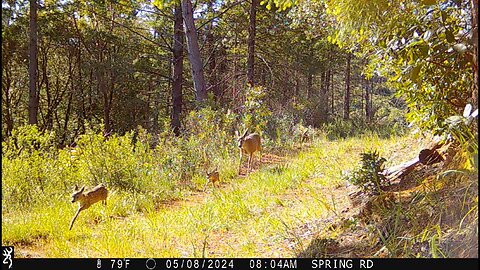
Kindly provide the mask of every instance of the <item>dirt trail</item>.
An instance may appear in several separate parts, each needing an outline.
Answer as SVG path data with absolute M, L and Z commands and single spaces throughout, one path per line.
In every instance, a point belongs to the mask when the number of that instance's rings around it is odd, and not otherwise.
M 305 220 L 299 220 L 294 227 L 288 228 L 284 231 L 274 231 L 269 236 L 262 235 L 263 239 L 256 239 L 255 231 L 241 232 L 237 231 L 221 230 L 213 231 L 209 237 L 207 257 L 227 257 L 231 254 L 239 254 L 237 248 L 247 245 L 254 245 L 255 254 L 261 254 L 265 257 L 276 257 L 297 256 L 314 237 L 315 233 L 328 227 L 339 214 L 350 207 L 346 189 L 344 186 L 326 187 L 307 179 L 303 185 L 290 189 L 278 195 L 272 195 L 279 201 L 278 205 L 268 209 L 268 213 L 263 214 L 260 218 L 267 220 L 269 216 L 280 216 L 285 212 L 292 213 L 301 212 L 302 207 L 305 207 L 305 200 L 311 200 L 310 196 L 313 188 L 317 192 L 325 195 L 325 201 L 320 202 L 326 210 L 321 219 Z M 193 191 L 187 196 L 181 199 L 166 201 L 157 206 L 157 210 L 162 209 L 169 212 L 174 211 L 179 211 L 206 203 L 213 192 L 213 187 L 209 186 L 206 191 Z M 257 156 L 254 160 L 251 173 L 271 165 L 288 163 L 290 157 L 276 155 L 272 153 L 262 153 L 260 163 Z M 44 257 L 44 245 L 50 245 L 46 239 L 29 244 L 16 247 L 21 257 Z M 247 163 L 244 159 L 239 177 L 247 177 Z M 217 189 L 224 190 L 234 188 L 229 183 L 222 183 Z M 133 217 L 127 216 L 122 218 L 122 222 L 126 222 Z M 180 250 L 186 248 L 178 244 L 174 244 Z M 268 239 L 277 239 L 272 242 Z
M 177 208 L 186 207 L 199 204 L 203 202 L 206 197 L 213 187 L 209 184 L 205 192 L 199 190 L 193 191 L 186 197 L 179 199 L 164 201 L 159 204 L 156 208 Z M 253 173 L 263 167 L 268 165 L 285 163 L 289 158 L 267 153 L 263 153 L 261 157 L 261 162 L 259 163 L 257 155 L 254 159 L 250 173 Z M 247 177 L 247 163 L 246 158 L 242 161 L 241 173 L 236 177 Z M 229 185 L 225 183 L 220 183 L 216 188 L 224 189 L 229 187 Z

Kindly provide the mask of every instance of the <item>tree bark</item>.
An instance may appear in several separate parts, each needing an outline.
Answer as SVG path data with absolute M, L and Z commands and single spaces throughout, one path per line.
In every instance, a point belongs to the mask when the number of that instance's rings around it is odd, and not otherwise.
M 219 102 L 221 93 L 220 94 L 217 75 L 217 51 L 215 48 L 214 36 L 213 32 L 214 24 L 212 20 L 208 26 L 206 38 L 207 48 L 209 48 L 208 67 L 208 72 L 209 88 L 208 86 L 209 91 L 213 93 L 215 98 L 215 102 Z M 209 8 L 209 12 L 214 12 L 213 7 L 213 0 L 208 2 Z
M 327 84 L 327 77 L 328 73 L 325 69 L 321 74 L 321 80 L 320 97 L 321 101 L 320 102 L 320 121 L 321 123 L 325 123 L 327 118 L 328 106 L 329 102 L 328 104 Z
M 471 0 L 472 18 L 473 43 L 473 66 L 474 78 L 472 88 L 472 101 L 474 108 L 478 108 L 478 11 L 478 0 Z
M 370 87 L 371 85 L 368 80 L 367 82 L 366 80 L 365 85 L 365 115 L 367 122 L 369 122 L 371 121 L 370 98 Z
M 108 136 L 109 135 L 111 131 L 110 118 L 110 105 L 109 98 L 106 81 L 106 72 L 102 69 L 105 69 L 101 66 L 97 72 L 97 79 L 99 87 L 100 93 L 102 93 L 103 99 L 103 111 L 104 117 L 103 115 L 104 123 L 104 136 Z
M 326 85 L 325 100 L 326 98 L 325 105 L 325 110 L 326 116 L 328 119 L 329 111 L 329 96 L 328 94 L 330 90 L 331 92 L 331 69 L 329 66 L 327 71 L 326 78 Z
M 300 79 L 298 75 L 298 71 L 295 67 L 294 74 L 295 78 L 294 89 L 294 98 L 295 102 L 299 97 L 300 87 Z
M 173 72 L 172 95 L 172 103 L 173 103 L 171 115 L 171 127 L 175 135 L 180 135 L 180 131 L 181 125 L 180 117 L 182 109 L 182 95 L 183 73 L 183 42 L 184 36 L 182 24 L 183 22 L 182 11 L 182 7 L 179 3 L 175 7 L 175 13 L 173 44 Z
M 343 119 L 345 120 L 349 120 L 350 106 L 350 77 L 351 59 L 351 55 L 349 52 L 347 55 L 346 71 L 345 80 L 345 87 L 344 106 L 344 112 Z
M 257 1 L 259 0 L 251 0 L 252 2 L 250 7 L 249 18 L 250 25 L 249 26 L 248 47 L 247 70 L 247 80 L 249 85 L 253 87 L 254 85 L 254 66 L 255 50 L 255 46 L 256 24 L 256 11 Z
M 190 62 L 194 88 L 196 95 L 196 99 L 198 103 L 203 103 L 207 98 L 205 81 L 202 62 L 199 49 L 197 32 L 195 27 L 193 15 L 193 9 L 192 5 L 191 0 L 182 0 L 182 9 L 185 28 L 185 33 L 187 41 L 188 54 Z
M 5 93 L 5 115 L 6 129 L 5 133 L 6 137 L 7 137 L 11 136 L 13 129 L 13 118 L 12 113 L 11 92 L 11 86 L 12 82 L 10 74 L 9 67 L 6 67 L 2 66 L 2 71 L 4 68 L 5 72 L 4 74 L 5 83 L 2 82 L 2 87 Z M 3 76 L 3 71 L 2 74 Z
M 312 89 L 313 85 L 313 74 L 310 70 L 307 76 L 307 99 L 310 100 L 311 96 Z
M 331 113 L 333 117 L 335 113 L 334 108 L 335 103 L 334 102 L 335 95 L 334 92 L 335 89 L 334 88 L 333 81 L 334 83 L 334 72 L 332 72 L 331 75 L 331 81 L 332 83 L 330 87 L 331 87 Z
M 29 43 L 29 104 L 28 108 L 29 114 L 29 124 L 37 125 L 38 121 L 39 94 L 36 86 L 37 80 L 37 68 L 38 64 L 37 53 L 38 49 L 37 22 L 37 4 L 36 0 L 30 0 L 30 13 L 29 28 L 30 32 Z

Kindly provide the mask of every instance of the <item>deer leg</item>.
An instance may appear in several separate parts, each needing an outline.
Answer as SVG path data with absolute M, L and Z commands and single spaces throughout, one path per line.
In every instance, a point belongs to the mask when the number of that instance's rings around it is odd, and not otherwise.
M 71 222 L 69 230 L 71 230 L 75 221 L 79 214 L 83 209 L 81 208 L 79 208 L 76 213 Z
M 242 151 L 240 148 L 240 156 L 239 167 L 239 171 L 238 173 L 240 176 L 241 172 L 241 167 L 242 159 L 243 153 L 242 155 Z
M 206 189 L 208 184 L 210 181 L 208 178 L 207 181 L 204 187 L 203 191 L 205 192 Z
M 251 170 L 252 160 L 253 154 L 252 152 L 249 156 L 248 163 L 248 172 L 252 171 Z

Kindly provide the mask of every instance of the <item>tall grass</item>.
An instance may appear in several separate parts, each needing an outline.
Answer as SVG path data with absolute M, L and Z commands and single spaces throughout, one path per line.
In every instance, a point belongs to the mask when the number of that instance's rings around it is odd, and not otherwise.
M 3 174 L 2 244 L 15 244 L 27 254 L 54 257 L 153 257 L 207 257 L 292 256 L 302 243 L 292 239 L 293 231 L 304 223 L 324 217 L 338 205 L 343 204 L 324 192 L 323 187 L 342 185 L 341 174 L 356 164 L 351 160 L 366 147 L 384 149 L 403 140 L 391 139 L 387 141 L 374 136 L 345 139 L 333 142 L 326 141 L 323 136 L 318 135 L 309 150 L 291 158 L 286 162 L 262 166 L 247 177 L 236 177 L 238 153 L 225 121 L 219 120 L 209 129 L 201 129 L 211 135 L 181 137 L 174 140 L 160 138 L 158 145 L 150 147 L 148 134 L 140 132 L 135 143 L 131 132 L 122 137 L 115 135 L 108 139 L 92 131 L 82 136 L 74 149 L 45 149 L 49 143 L 44 143 L 37 149 L 18 154 L 18 148 L 5 142 L 2 164 Z M 67 229 L 76 207 L 68 201 L 73 184 L 95 185 L 99 182 L 106 183 L 111 192 L 106 207 L 96 204 L 79 216 L 72 232 Z M 209 188 L 206 193 L 198 193 L 205 182 L 203 175 L 205 166 L 218 166 L 221 175 L 222 189 Z M 200 128 L 200 124 L 215 123 L 211 118 L 217 115 L 204 115 L 189 128 Z M 34 136 L 48 142 L 47 135 L 38 133 Z M 36 133 L 35 129 L 25 129 L 24 133 Z

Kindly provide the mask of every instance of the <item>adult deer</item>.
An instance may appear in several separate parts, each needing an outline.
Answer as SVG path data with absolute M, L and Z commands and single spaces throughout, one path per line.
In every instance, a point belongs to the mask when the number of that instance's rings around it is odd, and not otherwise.
M 241 172 L 241 165 L 242 161 L 243 153 L 249 154 L 247 170 L 247 174 L 249 173 L 253 159 L 253 155 L 256 151 L 260 152 L 261 150 L 261 139 L 260 135 L 256 133 L 252 133 L 247 135 L 248 131 L 248 128 L 241 137 L 239 134 L 237 130 L 236 132 L 238 139 L 238 146 L 240 149 L 240 154 L 239 175 Z M 261 154 L 260 156 L 260 163 L 261 161 Z

